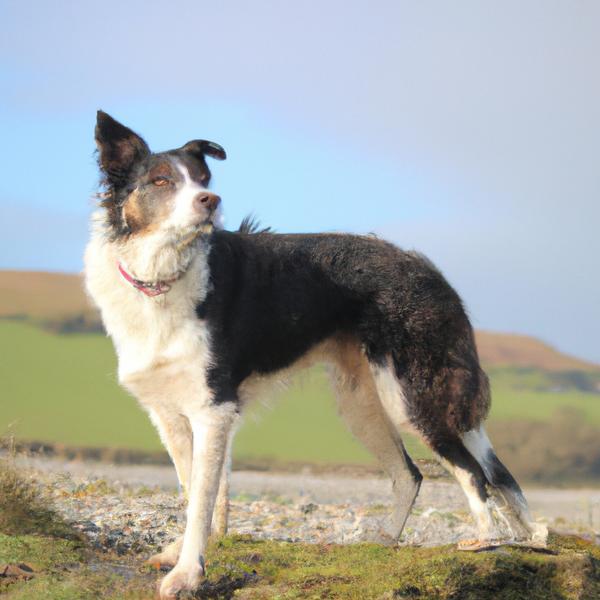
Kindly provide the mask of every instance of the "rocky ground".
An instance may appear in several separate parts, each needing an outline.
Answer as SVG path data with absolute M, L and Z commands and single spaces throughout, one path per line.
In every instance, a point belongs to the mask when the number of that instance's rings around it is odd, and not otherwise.
M 53 459 L 18 459 L 23 471 L 30 471 L 38 484 L 48 493 L 59 514 L 90 538 L 96 547 L 119 552 L 146 553 L 169 542 L 182 533 L 185 521 L 184 504 L 178 491 L 174 471 L 171 467 L 149 466 L 121 466 L 84 462 L 63 462 Z M 320 543 L 351 543 L 359 541 L 380 529 L 392 501 L 389 482 L 383 478 L 338 476 L 334 474 L 288 474 L 236 471 L 232 477 L 230 532 L 250 534 L 255 538 Z M 443 545 L 474 536 L 475 530 L 462 491 L 452 480 L 426 480 L 406 526 L 401 545 Z M 584 489 L 530 489 L 526 491 L 535 517 L 557 531 L 582 533 L 594 540 L 600 540 L 600 490 Z
M 484 552 L 459 552 L 452 543 L 475 534 L 462 492 L 450 479 L 426 479 L 399 548 L 352 543 L 377 536 L 391 503 L 390 484 L 377 476 L 344 475 L 339 471 L 327 473 L 285 473 L 237 471 L 233 476 L 231 532 L 239 534 L 211 540 L 206 551 L 207 577 L 189 598 L 236 597 L 255 600 L 270 598 L 338 598 L 378 600 L 400 597 L 421 597 L 441 600 L 519 598 L 534 600 L 600 598 L 600 548 L 596 534 L 600 493 L 594 490 L 527 490 L 536 517 L 560 532 L 583 533 L 587 540 L 579 536 L 551 535 L 546 548 L 504 546 Z M 172 467 L 143 467 L 25 458 L 21 455 L 0 460 L 0 592 L 17 600 L 137 600 L 154 598 L 162 575 L 143 561 L 183 532 L 185 516 Z M 73 535 L 73 528 L 79 530 L 88 543 Z

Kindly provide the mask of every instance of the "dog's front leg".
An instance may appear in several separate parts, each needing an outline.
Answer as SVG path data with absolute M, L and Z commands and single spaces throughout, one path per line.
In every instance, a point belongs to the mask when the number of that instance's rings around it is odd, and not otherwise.
M 199 584 L 204 572 L 204 558 L 215 501 L 223 468 L 229 438 L 236 416 L 236 406 L 232 402 L 206 407 L 188 414 L 193 434 L 193 448 L 192 469 L 187 512 L 187 520 L 181 552 L 177 563 L 173 569 L 163 580 L 160 589 L 161 600 L 174 599 L 180 591 L 193 591 Z
M 180 485 L 183 490 L 186 500 L 189 498 L 189 488 L 191 479 L 193 448 L 193 438 L 191 426 L 188 418 L 171 409 L 153 407 L 149 411 L 151 419 L 157 428 L 161 438 L 170 455 L 175 467 Z M 172 567 L 176 564 L 180 554 L 183 540 L 183 536 L 164 548 L 158 553 L 151 556 L 147 562 L 153 566 L 166 567 Z

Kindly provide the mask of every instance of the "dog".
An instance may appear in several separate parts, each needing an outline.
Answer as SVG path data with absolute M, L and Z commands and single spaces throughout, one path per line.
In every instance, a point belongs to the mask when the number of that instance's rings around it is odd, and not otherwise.
M 204 556 L 209 534 L 226 532 L 228 480 L 232 439 L 243 408 L 272 382 L 315 363 L 328 364 L 340 411 L 351 431 L 379 461 L 392 480 L 395 505 L 384 530 L 387 541 L 398 541 L 423 478 L 402 443 L 401 430 L 415 431 L 457 479 L 465 493 L 478 528 L 478 539 L 462 545 L 469 550 L 506 540 L 545 540 L 546 530 L 532 520 L 519 485 L 494 452 L 483 425 L 491 403 L 488 379 L 479 364 L 472 328 L 458 295 L 428 259 L 371 236 L 340 234 L 276 234 L 245 221 L 236 233 L 219 228 L 220 197 L 209 189 L 211 175 L 206 158 L 224 160 L 227 154 L 218 143 L 196 139 L 175 150 L 153 153 L 141 137 L 102 111 L 98 111 L 95 135 L 104 188 L 99 209 L 92 216 L 92 234 L 85 253 L 85 287 L 98 308 L 118 355 L 118 381 L 146 409 L 171 457 L 188 501 L 184 536 L 150 561 L 173 567 L 159 586 L 161 599 L 175 598 L 180 591 L 195 590 L 205 573 Z

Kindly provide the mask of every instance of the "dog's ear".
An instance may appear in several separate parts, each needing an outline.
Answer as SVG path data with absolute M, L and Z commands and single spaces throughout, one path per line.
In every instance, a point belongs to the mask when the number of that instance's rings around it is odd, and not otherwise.
M 135 163 L 150 154 L 150 149 L 144 140 L 137 134 L 114 119 L 106 113 L 100 110 L 97 113 L 97 122 L 95 130 L 95 137 L 99 152 L 99 161 L 100 167 L 107 177 L 109 184 L 116 185 L 125 183 L 128 175 Z
M 204 158 L 204 156 L 209 156 L 218 160 L 226 160 L 226 151 L 217 143 L 205 140 L 193 140 L 183 145 L 182 150 L 185 151 L 198 158 Z

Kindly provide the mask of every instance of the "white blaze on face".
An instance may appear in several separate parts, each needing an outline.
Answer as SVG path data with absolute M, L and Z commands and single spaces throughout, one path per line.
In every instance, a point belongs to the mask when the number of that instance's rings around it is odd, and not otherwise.
M 183 177 L 183 184 L 180 185 L 174 197 L 174 205 L 173 210 L 166 224 L 168 227 L 184 228 L 198 224 L 205 220 L 207 216 L 206 211 L 198 212 L 194 207 L 194 200 L 199 193 L 207 191 L 206 188 L 192 179 L 186 166 L 177 161 L 175 165 L 177 169 Z

